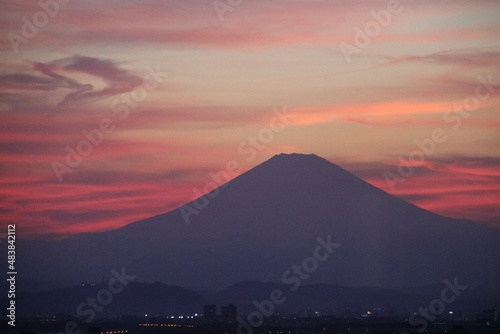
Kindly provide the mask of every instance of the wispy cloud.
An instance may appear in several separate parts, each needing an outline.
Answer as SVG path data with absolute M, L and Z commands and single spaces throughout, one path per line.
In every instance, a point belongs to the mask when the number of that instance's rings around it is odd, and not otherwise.
M 446 216 L 461 218 L 484 222 L 492 226 L 497 226 L 500 222 L 499 218 L 500 196 L 500 159 L 496 157 L 449 156 L 434 159 L 430 158 L 426 163 L 416 168 L 415 174 L 398 187 L 396 192 L 391 192 L 383 176 L 384 171 L 395 169 L 396 166 L 386 163 L 366 163 L 343 161 L 339 164 L 373 184 L 416 205 Z
M 0 196 L 2 203 L 0 222 L 29 222 L 28 233 L 74 232 L 111 229 L 174 208 L 192 198 L 192 187 L 204 184 L 209 171 L 222 169 L 227 161 L 238 157 L 237 145 L 268 125 L 272 108 L 285 105 L 296 116 L 290 129 L 276 136 L 272 144 L 258 152 L 258 158 L 241 169 L 246 170 L 279 152 L 313 152 L 327 158 L 388 191 L 382 172 L 398 167 L 398 155 L 407 155 L 415 146 L 414 139 L 428 138 L 435 128 L 444 127 L 442 115 L 476 91 L 479 76 L 493 75 L 490 94 L 449 137 L 394 194 L 438 213 L 498 224 L 498 166 L 500 62 L 498 11 L 500 7 L 498 0 L 427 0 L 402 2 L 405 9 L 377 34 L 348 67 L 338 45 L 353 40 L 355 27 L 363 28 L 374 19 L 371 12 L 387 9 L 388 0 L 275 0 L 245 0 L 221 21 L 211 1 L 145 0 L 138 7 L 136 1 L 70 1 L 15 54 L 6 34 L 21 31 L 26 20 L 42 9 L 37 1 L 0 1 L 1 36 L 0 43 Z M 74 172 L 66 174 L 62 185 L 55 177 L 50 163 L 64 160 L 68 149 L 84 139 L 82 131 L 94 129 L 103 118 L 117 119 L 110 105 L 143 83 L 144 67 L 160 63 L 170 78 L 130 112 Z

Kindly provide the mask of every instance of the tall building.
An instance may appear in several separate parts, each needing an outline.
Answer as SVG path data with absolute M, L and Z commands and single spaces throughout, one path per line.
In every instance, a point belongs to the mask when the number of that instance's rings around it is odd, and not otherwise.
M 235 320 L 237 316 L 237 309 L 235 305 L 231 304 L 230 304 L 226 306 L 222 306 L 221 311 L 221 317 L 226 320 Z
M 479 317 L 481 320 L 496 323 L 498 320 L 498 310 L 495 308 L 491 309 L 483 310 Z
M 212 304 L 210 304 L 204 306 L 204 318 L 207 319 L 215 319 L 216 317 L 216 306 Z

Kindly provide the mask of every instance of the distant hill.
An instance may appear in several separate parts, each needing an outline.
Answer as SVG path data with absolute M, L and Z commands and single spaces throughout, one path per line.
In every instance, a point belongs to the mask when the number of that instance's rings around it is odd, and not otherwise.
M 364 287 L 358 288 L 344 287 L 320 284 L 306 285 L 294 291 L 290 291 L 290 286 L 276 283 L 265 283 L 253 281 L 247 281 L 235 284 L 213 295 L 209 299 L 220 305 L 231 303 L 238 305 L 240 311 L 247 314 L 258 309 L 254 302 L 261 305 L 264 300 L 270 300 L 270 295 L 273 290 L 278 289 L 283 292 L 283 296 L 286 298 L 282 304 L 274 305 L 275 311 L 282 314 L 299 314 L 311 316 L 324 315 L 338 315 L 358 317 L 370 311 L 373 315 L 381 316 L 396 315 L 407 317 L 413 312 L 417 312 L 420 307 L 427 307 L 431 301 L 439 297 L 439 293 L 435 295 L 424 295 L 404 293 L 389 289 Z M 499 301 L 494 299 L 476 300 L 463 297 L 450 305 L 448 311 L 454 311 L 455 317 L 463 314 L 474 315 L 480 310 L 493 307 Z
M 329 315 L 358 317 L 369 312 L 376 316 L 399 315 L 405 318 L 422 306 L 427 307 L 436 296 L 415 295 L 382 288 L 353 288 L 328 285 L 304 285 L 292 293 L 289 285 L 274 283 L 266 283 L 254 281 L 247 281 L 237 283 L 216 293 L 203 293 L 191 291 L 180 287 L 168 286 L 162 283 L 131 283 L 121 292 L 113 295 L 107 305 L 100 304 L 107 297 L 100 292 L 109 288 L 106 284 L 83 285 L 35 293 L 18 292 L 16 300 L 18 318 L 36 315 L 43 317 L 56 315 L 63 316 L 79 316 L 83 323 L 91 317 L 101 318 L 128 315 L 155 317 L 188 316 L 202 313 L 205 304 L 215 304 L 219 315 L 222 306 L 233 304 L 237 306 L 239 316 L 259 310 L 254 302 L 262 304 L 264 300 L 269 300 L 271 292 L 278 289 L 283 292 L 284 302 L 272 305 L 272 310 L 279 314 L 317 316 Z M 448 306 L 448 312 L 453 310 L 455 318 L 463 315 L 474 316 L 480 310 L 493 307 L 496 300 L 475 300 L 463 297 Z M 97 302 L 95 308 L 89 303 L 88 298 Z M 266 310 L 271 309 L 266 305 Z
M 121 293 L 113 294 L 108 305 L 106 295 L 99 295 L 100 291 L 109 287 L 105 284 L 89 284 L 35 293 L 19 292 L 16 297 L 16 303 L 18 307 L 18 317 L 57 315 L 63 314 L 71 316 L 80 315 L 84 321 L 93 315 L 98 318 L 109 317 L 116 317 L 124 315 L 137 315 L 162 316 L 193 315 L 202 311 L 207 301 L 203 296 L 195 292 L 180 287 L 168 286 L 162 283 L 135 283 L 131 282 Z M 87 297 L 95 300 L 96 308 L 89 303 Z M 79 310 L 79 304 L 83 304 Z M 99 301 L 105 300 L 104 304 Z

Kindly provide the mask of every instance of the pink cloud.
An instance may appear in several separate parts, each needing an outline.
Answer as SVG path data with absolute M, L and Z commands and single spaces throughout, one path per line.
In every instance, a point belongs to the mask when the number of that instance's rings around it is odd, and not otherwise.
M 344 162 L 343 165 L 347 168 L 351 167 L 355 174 L 363 178 L 374 185 L 384 190 L 416 205 L 436 213 L 451 217 L 468 219 L 485 223 L 500 228 L 500 221 L 498 220 L 500 204 L 500 176 L 498 169 L 500 162 L 498 158 L 480 157 L 465 157 L 461 156 L 444 159 L 430 159 L 415 169 L 415 173 L 411 176 L 404 179 L 404 183 L 399 183 L 393 192 L 385 180 L 384 172 L 391 171 L 397 175 L 396 166 L 378 163 L 369 164 Z

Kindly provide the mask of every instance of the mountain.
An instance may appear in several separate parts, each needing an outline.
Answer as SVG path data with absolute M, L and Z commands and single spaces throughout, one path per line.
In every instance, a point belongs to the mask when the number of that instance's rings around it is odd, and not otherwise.
M 20 318 L 27 318 L 33 315 L 41 317 L 51 317 L 55 315 L 70 317 L 78 314 L 81 324 L 86 323 L 94 317 L 99 318 L 129 316 L 127 315 L 143 317 L 146 313 L 150 317 L 188 316 L 203 313 L 205 304 L 215 304 L 219 312 L 222 305 L 235 304 L 239 314 L 249 314 L 257 309 L 255 303 L 262 305 L 268 300 L 271 291 L 278 289 L 284 292 L 285 299 L 283 303 L 273 306 L 275 312 L 283 314 L 297 314 L 315 316 L 317 311 L 320 315 L 357 316 L 371 310 L 381 316 L 388 315 L 399 315 L 404 317 L 418 310 L 420 306 L 427 305 L 435 297 L 400 292 L 381 288 L 356 288 L 327 285 L 306 285 L 292 293 L 286 284 L 252 281 L 243 281 L 215 293 L 207 294 L 161 283 L 130 283 L 122 293 L 113 295 L 109 304 L 103 305 L 99 303 L 101 291 L 109 289 L 106 284 L 86 284 L 34 293 L 22 292 L 18 293 L 16 299 L 18 306 L 16 314 Z M 462 298 L 450 306 L 456 317 L 461 315 L 476 316 L 479 310 L 488 308 L 495 304 L 492 300 L 474 300 Z M 96 307 L 89 305 L 88 297 L 97 299 Z M 0 298 L 3 304 L 7 304 L 7 295 Z M 268 305 L 264 310 L 270 310 Z
M 350 287 L 366 286 L 396 289 L 409 289 L 428 286 L 446 287 L 442 281 L 457 279 L 460 285 L 467 285 L 466 295 L 500 297 L 500 231 L 470 221 L 447 218 L 422 209 L 382 191 L 334 164 L 315 155 L 279 154 L 202 197 L 178 209 L 131 224 L 117 230 L 101 233 L 82 234 L 59 241 L 37 241 L 19 242 L 18 268 L 25 278 L 34 280 L 107 281 L 112 277 L 111 270 L 125 269 L 139 282 L 157 282 L 187 287 L 220 289 L 240 281 L 251 280 L 278 282 L 291 286 L 297 284 L 327 284 Z M 337 244 L 328 250 L 316 248 L 326 243 Z M 308 272 L 298 272 L 294 265 L 306 266 Z M 314 260 L 315 255 L 327 258 L 322 261 Z

